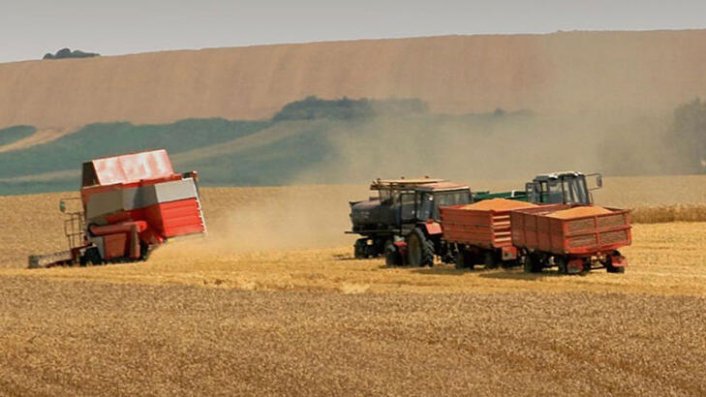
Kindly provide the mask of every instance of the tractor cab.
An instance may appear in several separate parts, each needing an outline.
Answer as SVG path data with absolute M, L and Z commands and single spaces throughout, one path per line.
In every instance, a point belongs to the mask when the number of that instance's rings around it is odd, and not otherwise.
M 591 191 L 596 190 L 602 187 L 602 178 L 601 174 L 592 174 L 584 175 L 583 173 L 574 171 L 568 171 L 537 175 L 533 181 L 526 184 L 526 193 L 529 201 L 535 203 L 564 204 L 576 204 L 589 205 L 593 203 Z
M 471 202 L 471 193 L 468 186 L 453 183 L 440 179 L 425 178 L 411 179 L 402 178 L 394 180 L 377 179 L 370 185 L 370 190 L 377 193 L 377 197 L 372 197 L 366 201 L 350 202 L 351 210 L 350 217 L 353 229 L 348 233 L 363 235 L 356 243 L 355 251 L 356 257 L 373 257 L 383 253 L 385 244 L 394 240 L 396 236 L 403 236 L 410 232 L 417 224 L 433 220 L 439 221 L 439 207 L 448 205 L 467 204 Z
M 439 221 L 440 217 L 439 207 L 466 204 L 471 203 L 471 194 L 468 186 L 444 181 L 421 185 L 415 188 L 413 192 L 409 192 L 401 194 L 401 218 L 403 223 L 412 223 L 425 222 L 430 220 Z

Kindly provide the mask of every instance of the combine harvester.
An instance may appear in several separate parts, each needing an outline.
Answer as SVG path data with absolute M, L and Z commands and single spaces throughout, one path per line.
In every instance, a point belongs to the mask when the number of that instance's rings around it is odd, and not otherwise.
M 166 150 L 151 151 L 93 160 L 83 164 L 80 198 L 60 200 L 60 210 L 69 217 L 65 220 L 64 228 L 69 247 L 68 251 L 47 255 L 34 255 L 29 257 L 29 268 L 42 268 L 55 266 L 92 265 L 146 260 L 151 250 L 172 238 L 205 233 L 206 227 L 199 197 L 198 176 L 195 171 L 182 174 L 175 173 Z M 73 209 L 67 208 L 72 202 L 76 202 Z

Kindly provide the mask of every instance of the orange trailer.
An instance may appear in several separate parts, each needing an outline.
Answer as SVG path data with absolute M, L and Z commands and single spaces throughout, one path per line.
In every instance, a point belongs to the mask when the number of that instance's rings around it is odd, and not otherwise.
M 519 250 L 524 262 L 525 270 L 536 273 L 546 267 L 557 266 L 562 273 L 577 273 L 588 271 L 594 267 L 605 267 L 609 272 L 622 273 L 628 261 L 619 253 L 618 249 L 632 244 L 630 210 L 585 206 L 551 205 L 513 211 L 510 216 L 512 244 Z
M 501 264 L 510 266 L 516 264 L 518 259 L 518 250 L 512 243 L 510 213 L 515 210 L 536 207 L 535 204 L 525 202 L 499 199 L 492 199 L 479 202 L 475 204 L 444 207 L 440 207 L 441 222 L 444 240 L 453 246 L 457 268 L 473 268 L 476 264 L 483 263 L 488 269 Z

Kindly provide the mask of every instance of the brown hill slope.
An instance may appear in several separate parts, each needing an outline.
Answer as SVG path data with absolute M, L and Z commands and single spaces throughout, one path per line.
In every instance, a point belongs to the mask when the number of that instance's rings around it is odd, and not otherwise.
M 180 51 L 61 61 L 34 61 L 0 64 L 0 127 L 21 124 L 58 128 L 83 125 L 91 122 L 124 121 L 155 123 L 195 117 L 223 117 L 231 119 L 267 118 L 285 104 L 309 95 L 324 97 L 416 97 L 428 101 L 435 112 L 485 112 L 500 107 L 507 109 L 528 109 L 552 113 L 651 111 L 669 111 L 677 104 L 706 93 L 706 76 L 702 67 L 706 62 L 706 30 L 688 31 L 616 32 L 575 32 L 538 35 L 455 36 L 388 40 L 374 40 Z

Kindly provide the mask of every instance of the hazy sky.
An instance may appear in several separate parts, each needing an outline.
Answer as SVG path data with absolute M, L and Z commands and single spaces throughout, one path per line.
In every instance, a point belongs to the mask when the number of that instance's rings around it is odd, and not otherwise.
M 388 38 L 453 34 L 504 33 L 543 33 L 561 30 L 634 30 L 706 28 L 706 1 L 624 0 L 563 1 L 493 0 L 478 1 L 412 0 L 305 0 L 293 1 L 253 0 L 127 0 L 115 1 L 93 0 L 0 0 L 0 62 L 40 58 L 47 52 L 66 47 L 110 55 L 161 50 L 372 38 Z

